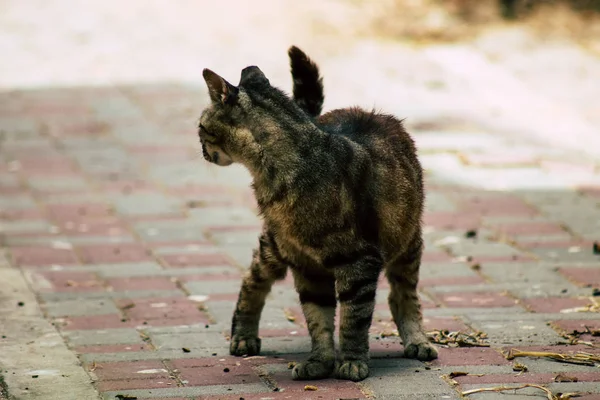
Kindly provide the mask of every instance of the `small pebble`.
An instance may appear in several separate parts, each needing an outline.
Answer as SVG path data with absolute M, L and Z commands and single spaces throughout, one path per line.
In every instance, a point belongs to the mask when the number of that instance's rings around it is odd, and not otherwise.
M 191 351 L 189 348 L 183 347 L 182 350 L 184 353 L 190 353 Z

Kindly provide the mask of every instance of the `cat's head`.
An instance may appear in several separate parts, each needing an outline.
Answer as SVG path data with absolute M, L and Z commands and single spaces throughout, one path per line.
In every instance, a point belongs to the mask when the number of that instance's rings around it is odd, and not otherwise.
M 207 161 L 222 166 L 227 166 L 235 162 L 244 162 L 250 152 L 256 150 L 259 139 L 252 129 L 265 120 L 265 102 L 270 103 L 269 99 L 277 90 L 270 85 L 269 81 L 258 67 L 252 66 L 242 70 L 239 86 L 232 85 L 219 75 L 208 69 L 204 69 L 203 76 L 207 85 L 211 102 L 209 106 L 203 110 L 199 121 L 198 132 L 203 151 L 203 156 Z

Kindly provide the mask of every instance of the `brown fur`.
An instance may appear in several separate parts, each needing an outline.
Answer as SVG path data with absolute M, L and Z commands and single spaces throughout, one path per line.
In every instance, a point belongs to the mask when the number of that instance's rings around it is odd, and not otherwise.
M 284 277 L 288 268 L 292 271 L 312 342 L 312 351 L 307 361 L 296 365 L 292 372 L 294 379 L 320 379 L 334 374 L 339 378 L 357 381 L 368 377 L 368 332 L 372 319 L 378 277 L 384 268 L 391 285 L 389 304 L 404 344 L 406 356 L 426 361 L 438 356 L 423 332 L 421 312 L 416 290 L 422 249 L 421 220 L 424 199 L 422 173 L 413 142 L 400 121 L 392 116 L 353 108 L 336 110 L 314 119 L 321 106 L 322 98 L 310 99 L 311 91 L 301 91 L 306 98 L 296 103 L 274 87 L 256 66 L 243 69 L 240 83 L 236 88 L 210 70 L 203 71 L 213 103 L 201 113 L 199 134 L 207 161 L 222 165 L 238 162 L 244 164 L 252 174 L 253 186 L 265 227 L 248 273 L 244 278 L 232 324 L 231 355 L 254 355 L 260 352 L 259 322 L 265 299 L 275 281 Z M 336 361 L 333 338 L 335 309 L 338 302 L 341 311 L 340 354 Z M 301 106 L 305 104 L 314 112 L 310 116 Z

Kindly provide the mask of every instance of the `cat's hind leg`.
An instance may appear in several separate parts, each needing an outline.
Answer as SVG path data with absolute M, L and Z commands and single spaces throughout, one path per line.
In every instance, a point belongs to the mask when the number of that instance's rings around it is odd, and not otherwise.
M 429 342 L 423 329 L 421 307 L 417 291 L 418 279 L 423 246 L 421 238 L 417 237 L 404 253 L 398 254 L 386 261 L 386 275 L 390 285 L 390 292 L 388 300 L 390 309 L 404 345 L 404 353 L 407 358 L 414 358 L 424 361 L 435 359 L 438 355 L 434 346 Z
M 377 249 L 368 246 L 367 249 L 360 250 L 351 256 L 346 262 L 335 269 L 336 281 L 336 289 L 340 305 L 340 331 L 339 335 L 340 351 L 340 358 L 336 367 L 336 378 L 357 381 L 365 379 L 369 374 L 369 329 L 371 325 L 375 306 L 375 299 L 378 280 L 383 264 L 381 257 Z

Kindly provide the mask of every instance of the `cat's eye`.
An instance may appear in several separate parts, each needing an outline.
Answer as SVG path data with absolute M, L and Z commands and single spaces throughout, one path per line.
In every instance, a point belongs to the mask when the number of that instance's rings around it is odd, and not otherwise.
M 199 124 L 199 128 L 202 133 L 206 135 L 211 137 L 215 137 L 215 135 L 210 133 L 202 124 Z

